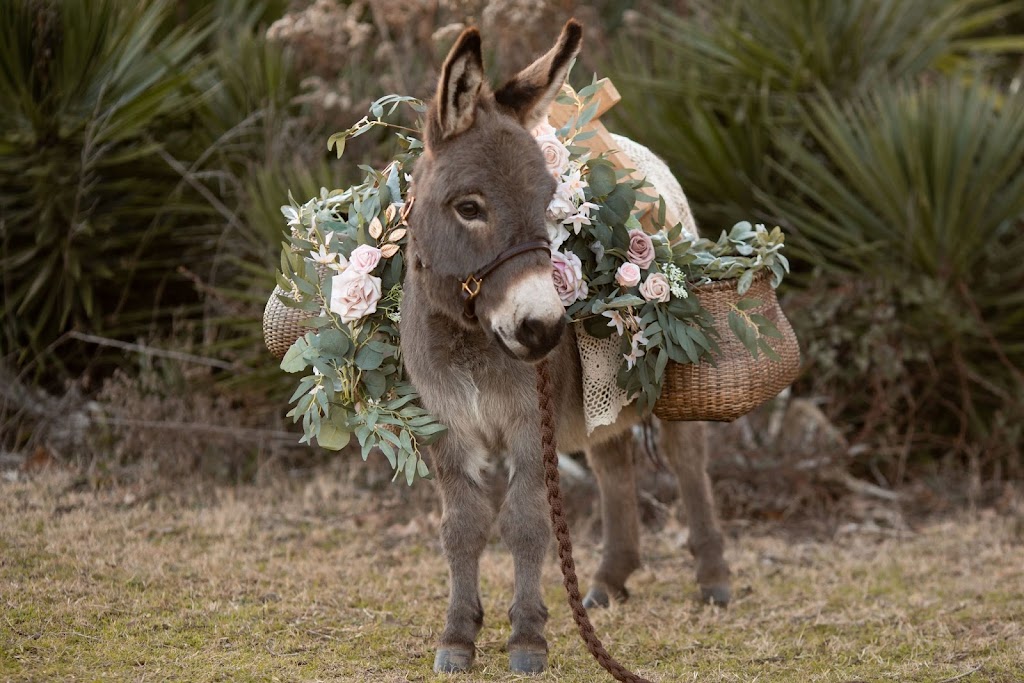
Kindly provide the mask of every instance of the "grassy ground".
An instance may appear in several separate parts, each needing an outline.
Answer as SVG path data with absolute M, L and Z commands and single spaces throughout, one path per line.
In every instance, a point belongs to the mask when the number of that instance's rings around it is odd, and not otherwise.
M 121 489 L 92 492 L 68 473 L 43 473 L 28 481 L 0 482 L 0 680 L 301 681 L 511 681 L 503 646 L 509 630 L 505 614 L 511 586 L 511 562 L 497 544 L 486 553 L 482 567 L 486 622 L 474 671 L 456 678 L 431 674 L 433 650 L 446 607 L 446 570 L 435 541 L 437 518 L 425 494 L 372 493 L 343 483 L 326 470 L 309 480 L 246 488 L 180 487 L 153 495 Z M 686 530 L 673 522 L 644 538 L 645 569 L 632 580 L 633 600 L 594 615 L 597 631 L 615 656 L 653 681 L 1024 681 L 1024 528 L 1020 515 L 984 513 L 930 520 L 904 532 L 854 524 L 828 536 L 734 523 L 727 555 L 735 571 L 735 602 L 726 610 L 698 605 L 690 558 L 680 547 Z M 546 572 L 551 669 L 535 680 L 575 682 L 609 680 L 584 650 L 571 622 L 554 561 Z M 576 559 L 584 574 L 596 565 L 596 547 L 581 538 Z

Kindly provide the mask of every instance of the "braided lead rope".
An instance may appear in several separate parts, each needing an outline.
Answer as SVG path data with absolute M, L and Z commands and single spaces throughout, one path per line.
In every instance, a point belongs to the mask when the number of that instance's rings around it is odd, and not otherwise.
M 629 671 L 608 653 L 597 636 L 582 603 L 574 563 L 570 534 L 564 514 L 560 490 L 557 454 L 555 443 L 553 396 L 547 361 L 542 361 L 537 367 L 537 390 L 541 421 L 541 436 L 547 493 L 551 519 L 558 546 L 558 553 L 569 605 L 580 634 L 589 651 L 602 667 L 618 681 L 625 683 L 649 683 L 651 682 Z

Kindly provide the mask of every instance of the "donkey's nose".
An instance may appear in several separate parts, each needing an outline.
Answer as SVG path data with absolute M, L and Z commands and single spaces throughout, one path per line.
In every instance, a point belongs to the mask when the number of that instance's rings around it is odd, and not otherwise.
M 557 345 L 565 328 L 564 318 L 560 316 L 552 320 L 546 320 L 530 317 L 525 318 L 519 325 L 516 332 L 516 340 L 530 351 L 533 358 L 538 358 L 548 353 Z

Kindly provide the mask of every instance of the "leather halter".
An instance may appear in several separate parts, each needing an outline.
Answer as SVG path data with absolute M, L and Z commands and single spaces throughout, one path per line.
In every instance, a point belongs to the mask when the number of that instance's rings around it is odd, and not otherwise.
M 485 277 L 507 261 L 519 255 L 530 251 L 539 250 L 549 251 L 550 247 L 546 240 L 535 240 L 522 243 L 505 250 L 481 270 L 466 277 L 461 283 L 461 292 L 464 302 L 464 316 L 470 320 L 476 321 L 475 306 L 475 299 L 479 295 Z

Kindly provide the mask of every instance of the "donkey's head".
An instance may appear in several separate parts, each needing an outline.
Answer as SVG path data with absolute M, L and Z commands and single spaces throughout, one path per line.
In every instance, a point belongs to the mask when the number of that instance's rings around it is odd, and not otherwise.
M 564 309 L 553 285 L 545 211 L 557 187 L 529 130 L 543 119 L 562 85 L 570 63 L 579 50 L 582 36 L 578 22 L 568 21 L 555 47 L 493 93 L 484 80 L 480 36 L 474 28 L 462 33 L 446 59 L 426 124 L 425 151 L 417 163 L 414 178 L 415 207 L 412 212 L 409 253 L 412 275 L 432 308 L 468 326 L 479 326 L 508 353 L 523 360 L 539 360 L 556 346 L 564 329 Z

